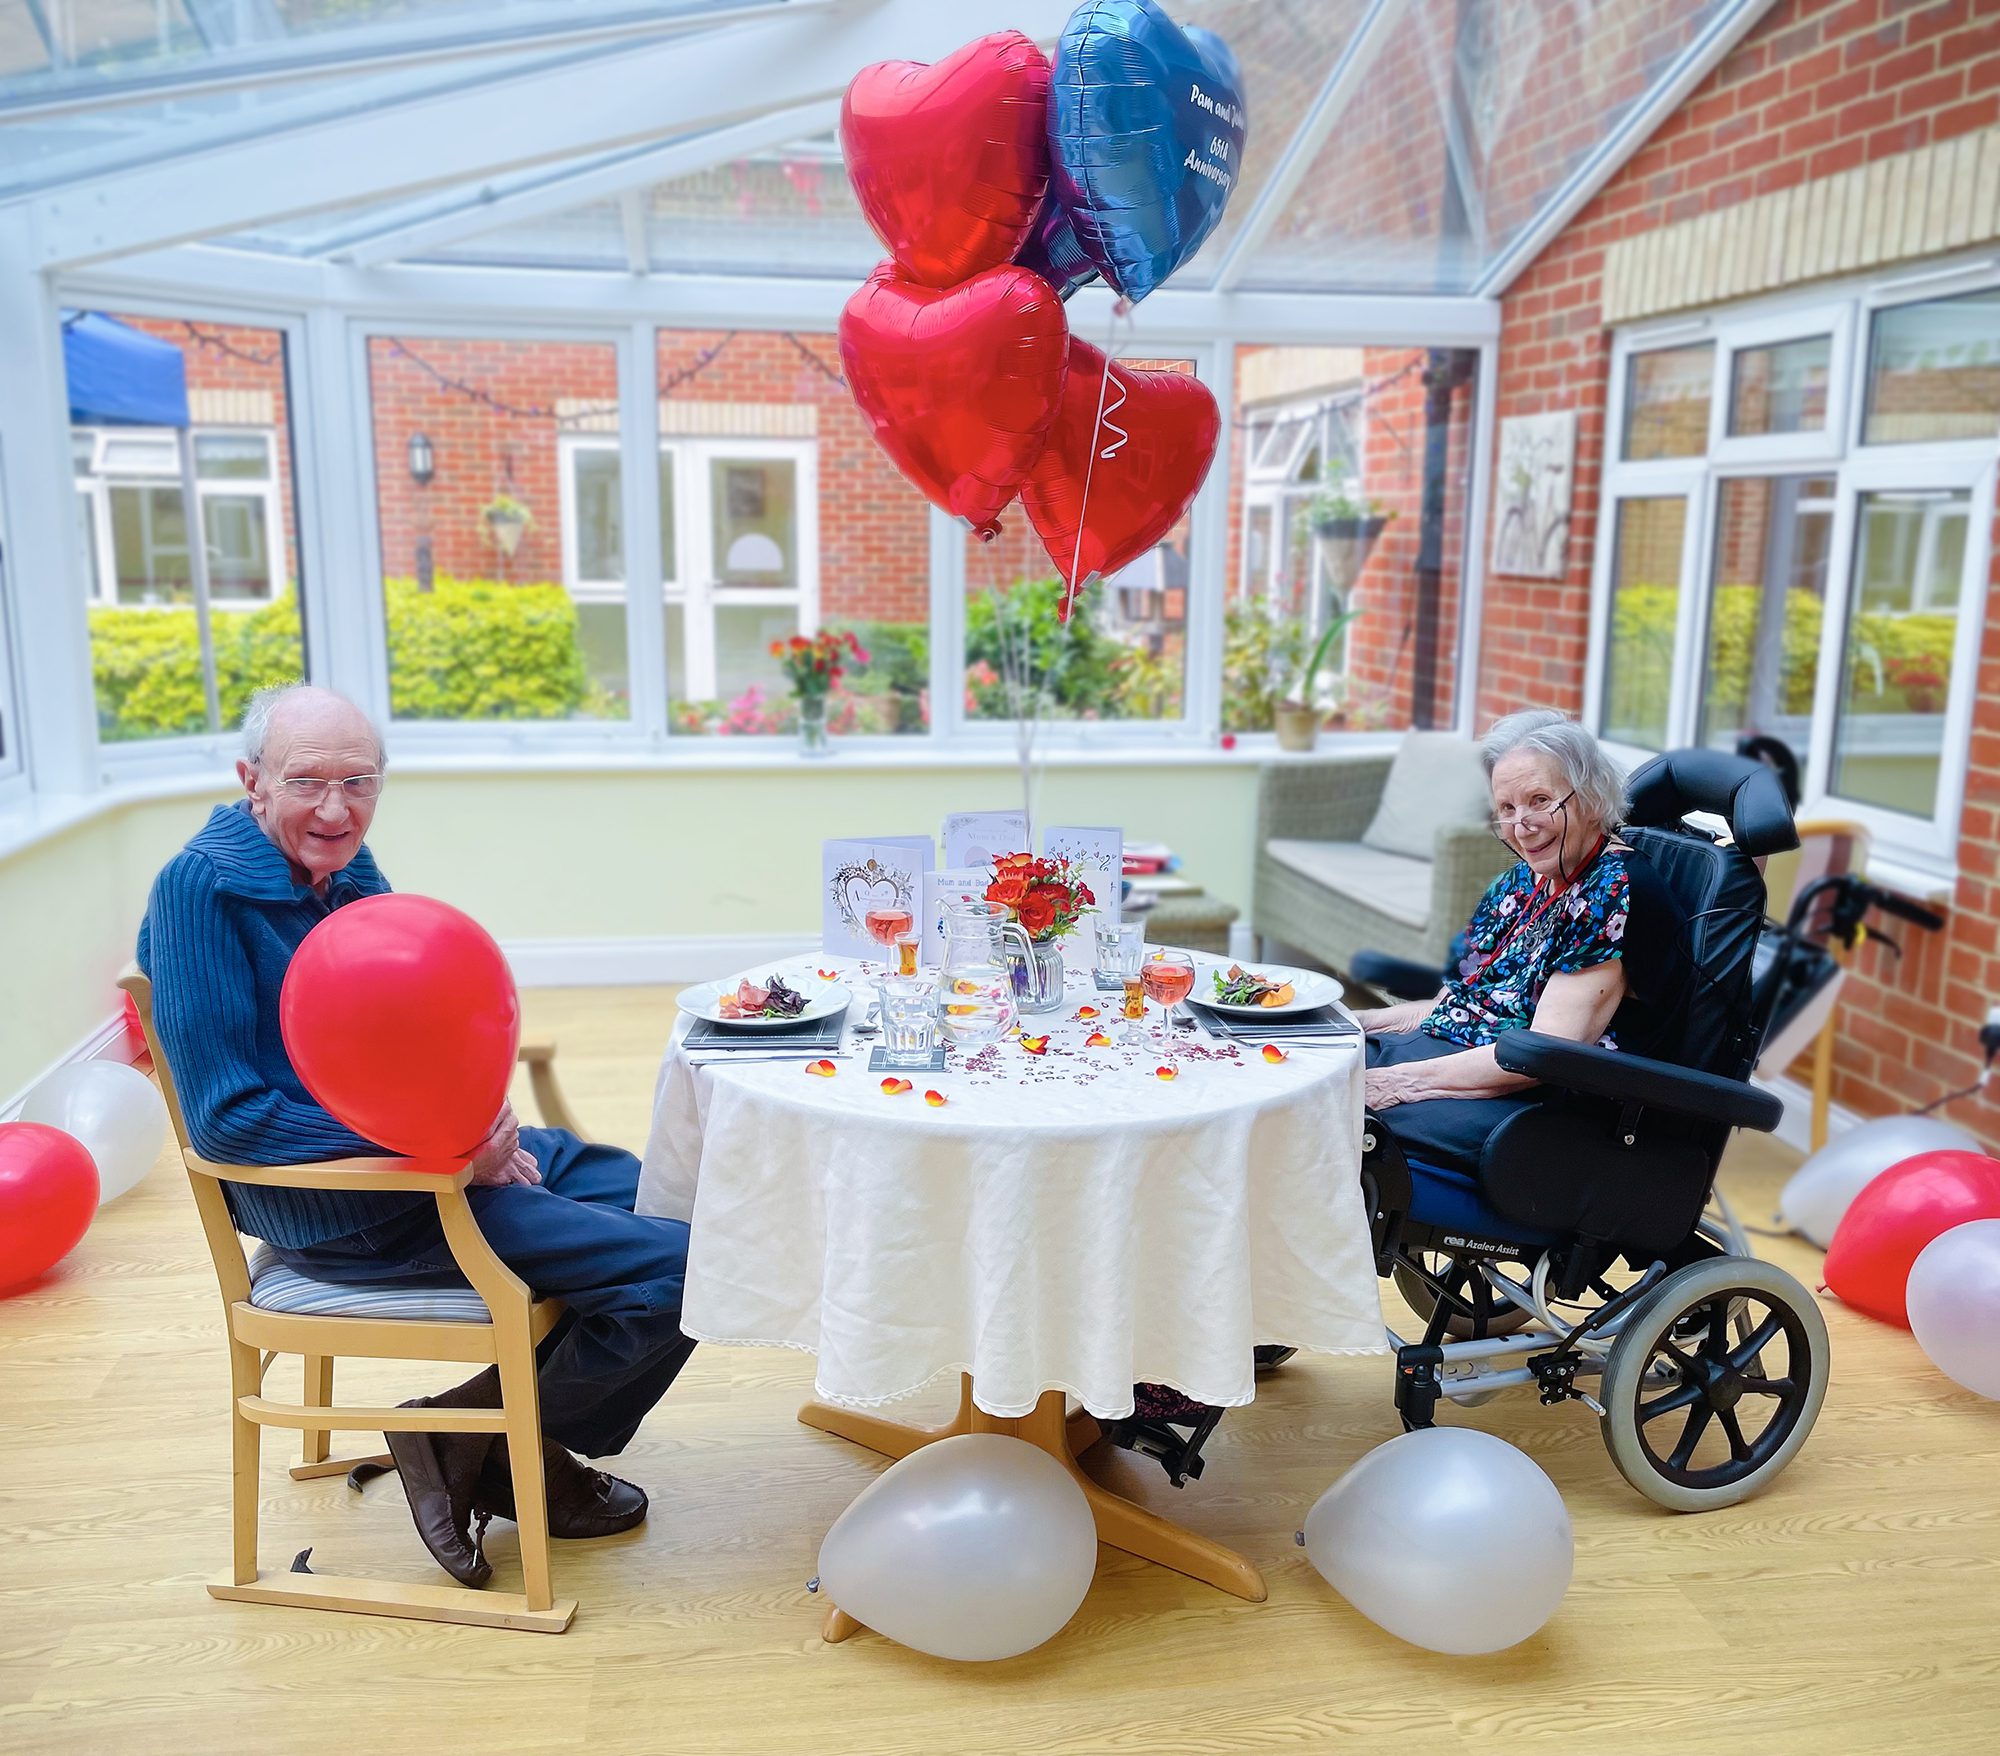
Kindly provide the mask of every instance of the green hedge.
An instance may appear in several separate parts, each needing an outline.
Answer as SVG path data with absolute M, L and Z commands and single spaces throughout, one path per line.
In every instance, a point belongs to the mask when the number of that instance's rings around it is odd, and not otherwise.
M 421 591 L 413 579 L 391 577 L 384 582 L 388 627 L 392 712 L 397 718 L 459 720 L 558 720 L 576 716 L 605 717 L 606 698 L 592 687 L 578 637 L 576 608 L 564 586 L 555 582 L 521 583 L 439 576 L 430 592 Z
M 100 735 L 107 743 L 205 731 L 207 726 L 197 623 L 193 608 L 92 607 L 89 622 Z M 238 726 L 250 696 L 258 689 L 299 679 L 302 671 L 302 642 L 296 599 L 290 593 L 259 609 L 216 611 L 211 619 L 216 658 L 219 706 L 224 726 Z

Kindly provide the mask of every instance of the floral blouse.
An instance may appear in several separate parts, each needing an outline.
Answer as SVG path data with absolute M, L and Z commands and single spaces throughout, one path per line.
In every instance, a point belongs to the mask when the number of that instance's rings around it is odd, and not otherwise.
M 1457 969 L 1447 977 L 1444 995 L 1419 1027 L 1424 1034 L 1467 1046 L 1489 1045 L 1501 1032 L 1530 1027 L 1536 1005 L 1550 976 L 1586 970 L 1621 957 L 1630 903 L 1630 880 L 1622 848 L 1614 844 L 1605 847 L 1571 886 L 1551 900 L 1525 861 L 1497 878 L 1478 904 L 1464 937 Z M 1608 1033 L 1599 1041 L 1615 1047 Z

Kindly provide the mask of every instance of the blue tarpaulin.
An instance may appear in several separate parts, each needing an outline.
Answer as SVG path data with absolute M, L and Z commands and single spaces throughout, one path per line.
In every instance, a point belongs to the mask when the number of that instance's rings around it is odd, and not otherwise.
M 189 424 L 185 369 L 181 350 L 114 319 L 95 312 L 66 312 L 63 317 L 64 351 L 72 423 L 80 425 L 127 425 L 186 428 Z

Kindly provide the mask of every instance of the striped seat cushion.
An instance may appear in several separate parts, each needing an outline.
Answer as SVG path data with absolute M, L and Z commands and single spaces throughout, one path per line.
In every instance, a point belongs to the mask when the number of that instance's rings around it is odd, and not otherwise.
M 260 1244 L 249 1261 L 253 1305 L 261 1309 L 294 1314 L 476 1323 L 489 1322 L 489 1314 L 480 1296 L 470 1287 L 416 1287 L 387 1284 L 371 1286 L 346 1285 L 312 1278 L 288 1266 L 270 1245 Z

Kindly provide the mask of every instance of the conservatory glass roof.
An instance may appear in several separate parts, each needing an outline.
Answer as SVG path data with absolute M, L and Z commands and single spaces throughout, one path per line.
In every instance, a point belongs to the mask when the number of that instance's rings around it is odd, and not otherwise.
M 251 142 L 324 142 L 331 165 L 294 204 L 246 191 L 230 219 L 166 238 L 370 267 L 399 261 L 627 273 L 857 278 L 881 255 L 847 187 L 834 129 L 844 82 L 867 59 L 930 58 L 953 40 L 1014 22 L 1051 45 L 1069 7 L 1040 0 L 920 8 L 913 0 L 216 0 L 0 0 L 0 200 L 116 181 Z M 1251 126 L 1239 184 L 1215 233 L 1175 282 L 1190 289 L 1458 294 L 1491 291 L 1516 244 L 1593 188 L 1658 108 L 1679 94 L 1765 10 L 1770 0 L 1185 0 L 1172 13 L 1220 35 L 1238 57 Z M 511 113 L 522 120 L 489 150 L 433 151 Z M 403 148 L 341 172 L 363 139 Z

